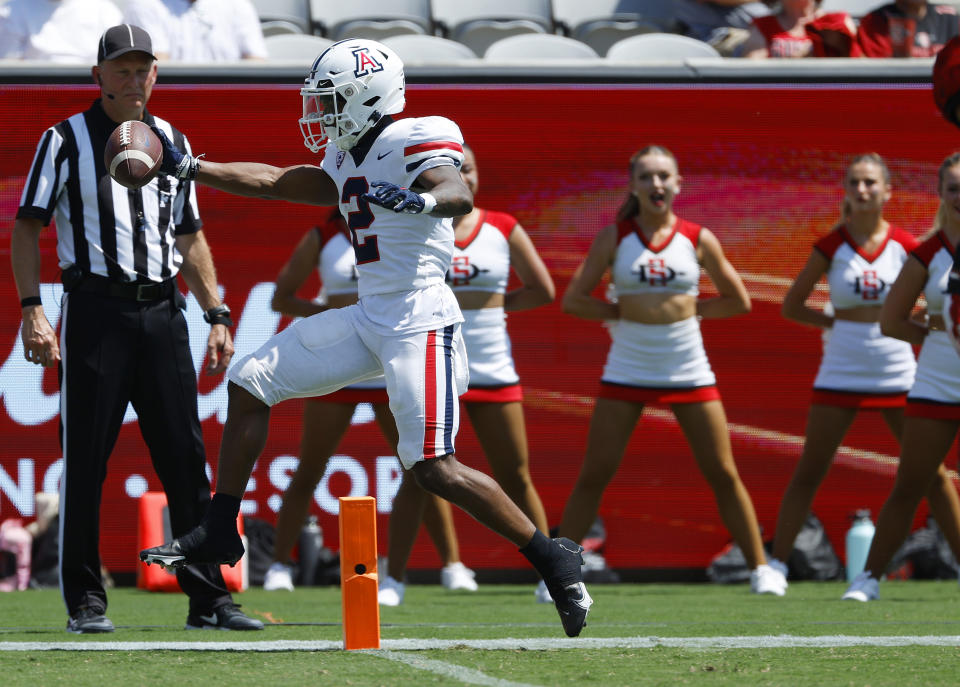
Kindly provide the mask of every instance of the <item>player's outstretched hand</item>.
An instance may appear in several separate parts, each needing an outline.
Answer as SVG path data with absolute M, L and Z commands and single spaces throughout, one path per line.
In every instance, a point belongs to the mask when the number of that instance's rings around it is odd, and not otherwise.
M 176 147 L 175 145 L 159 127 L 152 125 L 151 129 L 158 137 L 163 147 L 163 157 L 160 168 L 160 172 L 182 179 L 195 179 L 199 168 L 197 159 Z
M 426 209 L 427 201 L 423 196 L 409 189 L 384 181 L 373 181 L 371 187 L 377 190 L 373 193 L 363 194 L 362 198 L 369 202 L 399 213 L 417 214 L 431 211 L 432 207 Z

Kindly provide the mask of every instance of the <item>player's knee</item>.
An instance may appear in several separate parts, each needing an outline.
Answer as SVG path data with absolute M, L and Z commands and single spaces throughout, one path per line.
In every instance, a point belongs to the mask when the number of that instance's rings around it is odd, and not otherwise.
M 456 470 L 457 462 L 452 453 L 446 456 L 420 461 L 411 468 L 417 483 L 423 489 L 431 493 L 442 496 L 450 491 L 457 479 Z
M 248 390 L 242 386 L 232 381 L 228 381 L 228 411 L 240 412 L 263 411 L 269 412 L 270 408 L 264 401 L 253 394 Z

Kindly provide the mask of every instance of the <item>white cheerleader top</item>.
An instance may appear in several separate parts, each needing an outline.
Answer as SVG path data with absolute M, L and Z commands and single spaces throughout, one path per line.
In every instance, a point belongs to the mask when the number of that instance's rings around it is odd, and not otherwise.
M 357 291 L 358 276 L 354 251 L 345 222 L 338 216 L 334 215 L 329 222 L 314 228 L 319 238 L 321 246 L 318 261 L 318 270 L 321 282 L 321 296 L 351 294 L 355 295 Z
M 482 210 L 477 224 L 471 234 L 461 241 L 455 241 L 452 263 L 447 273 L 447 282 L 454 291 L 465 290 L 506 294 L 510 271 L 510 254 L 509 239 L 512 232 L 519 222 L 510 214 Z
M 928 314 L 933 315 L 942 314 L 948 278 L 954 262 L 953 251 L 943 231 L 939 231 L 914 249 L 911 254 L 925 266 L 928 272 L 928 278 L 924 288 L 924 292 L 927 302 Z
M 618 296 L 643 293 L 679 293 L 698 296 L 701 269 L 697 255 L 697 248 L 702 227 L 677 217 L 669 237 L 659 245 L 650 245 L 632 217 L 617 222 L 618 238 L 617 250 L 612 268 L 612 279 Z
M 814 248 L 830 261 L 826 275 L 829 286 L 830 300 L 835 310 L 847 309 L 865 305 L 881 305 L 910 253 L 917 245 L 917 239 L 904 230 L 891 225 L 883 242 L 873 253 L 866 253 L 852 238 L 845 226 L 841 225 L 815 243 Z

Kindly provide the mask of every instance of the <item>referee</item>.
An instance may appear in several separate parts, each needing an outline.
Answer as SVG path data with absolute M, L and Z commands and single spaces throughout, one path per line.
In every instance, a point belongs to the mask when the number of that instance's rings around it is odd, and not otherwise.
M 61 398 L 60 433 L 64 462 L 60 506 L 60 586 L 69 616 L 67 630 L 76 633 L 111 632 L 99 554 L 99 520 L 101 495 L 108 464 L 128 403 L 133 403 L 155 470 L 166 492 L 173 536 L 183 535 L 201 520 L 210 500 L 210 485 L 205 473 L 205 454 L 197 406 L 197 384 L 184 315 L 185 301 L 176 283 L 178 271 L 204 310 L 211 327 L 207 348 L 207 374 L 223 373 L 233 353 L 229 308 L 220 302 L 212 257 L 202 231 L 193 184 L 162 174 L 139 190 L 129 190 L 112 180 L 102 162 L 107 138 L 121 121 L 138 120 L 161 128 L 184 148 L 189 146 L 180 132 L 145 109 L 158 74 L 149 34 L 135 25 L 118 25 L 103 33 L 92 75 L 102 94 L 89 108 L 47 129 L 41 138 L 22 196 L 11 240 L 12 267 L 22 307 L 24 356 L 36 365 L 58 366 Z M 217 566 L 195 566 L 177 572 L 178 583 L 190 598 L 186 629 L 211 627 L 236 630 L 263 629 L 262 622 L 246 617 L 233 602 Z M 56 221 L 58 258 L 64 286 L 59 343 L 38 298 L 40 270 L 39 235 L 53 217 Z

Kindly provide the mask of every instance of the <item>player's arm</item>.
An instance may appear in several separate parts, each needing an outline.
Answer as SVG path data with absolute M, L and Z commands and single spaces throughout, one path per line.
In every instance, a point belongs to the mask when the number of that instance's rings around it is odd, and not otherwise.
M 891 287 L 882 306 L 879 320 L 882 334 L 903 340 L 915 345 L 921 345 L 930 329 L 912 318 L 913 308 L 926 283 L 928 276 L 927 268 L 915 256 L 910 256 L 904 264 L 897 278 Z
M 563 296 L 562 307 L 564 312 L 584 319 L 597 320 L 616 320 L 620 318 L 618 305 L 594 297 L 592 293 L 613 261 L 617 243 L 617 229 L 614 224 L 606 227 L 596 236 L 584 261 L 575 271 Z
M 413 183 L 414 190 L 389 182 L 376 180 L 371 183 L 372 192 L 361 196 L 368 202 L 400 213 L 415 214 L 429 214 L 435 217 L 455 217 L 468 214 L 473 208 L 473 195 L 464 183 L 457 167 L 450 165 L 441 165 L 429 169 L 420 174 Z
M 719 295 L 715 297 L 697 300 L 696 308 L 698 316 L 708 319 L 730 317 L 746 313 L 751 310 L 750 297 L 740 276 L 726 257 L 719 241 L 713 233 L 704 227 L 700 232 L 699 247 L 704 268 L 717 290 Z
M 199 183 L 236 195 L 283 200 L 296 203 L 324 206 L 336 205 L 339 200 L 339 193 L 333 180 L 319 167 L 311 165 L 300 165 L 282 168 L 262 163 L 246 162 L 214 163 L 195 157 L 178 149 L 160 128 L 153 125 L 152 129 L 161 141 L 164 150 L 161 171 L 183 180 L 195 180 Z
M 529 309 L 552 302 L 555 297 L 555 287 L 549 271 L 539 255 L 532 241 L 518 222 L 512 230 L 508 241 L 511 266 L 521 280 L 521 286 L 508 292 L 505 297 L 504 304 L 505 310 L 510 311 Z
M 826 256 L 818 250 L 814 249 L 809 257 L 807 262 L 792 284 L 784 299 L 781 310 L 783 317 L 802 324 L 827 330 L 833 326 L 833 317 L 826 315 L 821 311 L 807 306 L 806 301 L 829 266 L 829 262 Z
M 204 160 L 198 163 L 197 182 L 237 195 L 280 200 L 303 204 L 322 206 L 337 205 L 339 194 L 335 184 L 328 174 L 319 167 L 310 165 L 303 165 L 281 168 L 265 164 L 245 162 L 215 163 Z
M 277 276 L 275 290 L 270 307 L 275 311 L 291 317 L 306 317 L 323 311 L 326 307 L 311 300 L 299 298 L 296 293 L 316 267 L 321 249 L 320 237 L 317 230 L 311 229 L 303 236 L 292 254 Z
M 41 259 L 39 247 L 39 236 L 43 228 L 41 220 L 32 218 L 19 218 L 15 220 L 11 238 L 11 262 L 17 290 L 20 299 L 39 297 L 40 273 Z M 42 305 L 36 304 L 22 307 L 22 324 L 21 335 L 26 361 L 45 366 L 55 366 L 60 360 L 59 346 L 56 334 L 45 315 Z

